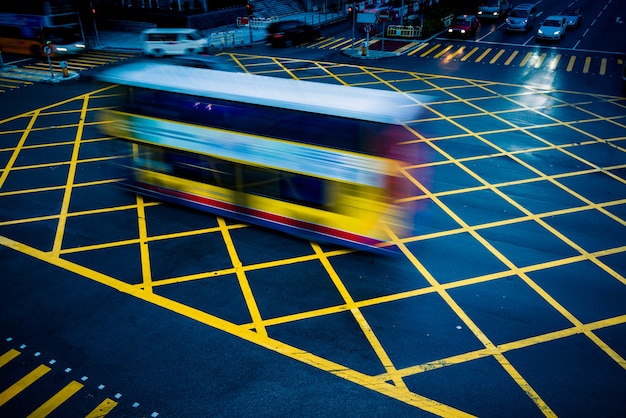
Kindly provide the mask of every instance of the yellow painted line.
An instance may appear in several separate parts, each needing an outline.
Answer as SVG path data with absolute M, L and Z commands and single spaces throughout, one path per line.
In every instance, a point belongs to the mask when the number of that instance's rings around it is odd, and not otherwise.
M 18 381 L 9 387 L 0 394 L 0 407 L 27 388 L 32 384 L 51 370 L 51 368 L 44 365 L 40 365 L 35 369 L 22 378 Z
M 87 418 L 99 418 L 104 417 L 110 413 L 112 409 L 114 409 L 118 404 L 118 403 L 108 398 L 101 403 L 93 410 L 89 414 L 84 417 Z
M 150 293 L 145 292 L 139 288 L 96 271 L 60 258 L 49 252 L 45 252 L 0 235 L 0 245 L 7 247 L 68 271 L 73 272 L 93 281 L 115 289 L 121 292 L 192 319 L 198 322 L 229 333 L 242 339 L 323 371 L 407 404 L 439 416 L 469 417 L 471 415 L 462 411 L 415 393 L 399 388 L 388 382 L 382 382 L 377 378 L 347 367 L 293 346 L 249 330 L 241 326 L 178 302 Z
M 391 360 L 360 310 L 356 306 L 354 300 L 324 253 L 318 244 L 312 243 L 315 252 L 319 257 L 320 261 L 338 290 L 356 321 L 376 354 L 380 360 L 388 375 L 394 383 L 394 386 L 401 388 L 408 391 L 408 389 L 402 378 L 398 373 L 396 368 Z
M 505 63 L 503 64 L 508 66 L 514 59 L 517 56 L 518 52 L 519 51 L 513 51 L 511 55 L 509 57 L 505 62 Z
M 566 69 L 567 72 L 571 72 L 575 63 L 576 59 L 576 56 L 571 56 L 570 58 L 567 66 Z
M 585 73 L 585 74 L 589 72 L 589 70 L 591 62 L 591 57 L 586 57 L 583 69 L 583 73 Z
M 549 68 L 551 70 L 555 70 L 557 67 L 559 62 L 562 55 L 561 54 L 557 54 L 555 58 L 550 61 Z
M 502 54 L 506 51 L 502 49 L 488 62 L 491 64 L 495 64 Z
M 336 49 L 344 46 L 347 44 L 349 44 L 353 41 L 350 39 L 348 39 L 344 41 L 336 44 L 330 47 L 329 49 Z
M 47 416 L 53 411 L 66 401 L 84 386 L 80 383 L 75 381 L 71 381 L 62 389 L 45 402 L 28 416 L 26 418 L 42 418 Z
M 477 58 L 475 62 L 481 62 L 483 58 L 485 58 L 492 50 L 492 48 L 487 48 L 487 50 L 486 50 Z
M 33 127 L 39 115 L 40 110 L 35 110 L 32 115 L 30 120 L 13 151 L 13 152 L 6 163 L 4 169 L 0 175 L 0 188 L 2 187 L 9 173 L 14 165 L 18 155 L 27 138 L 30 131 Z
M 601 61 L 600 69 L 599 74 L 601 75 L 605 75 L 606 72 L 607 60 L 606 58 L 602 58 Z
M 411 42 L 406 45 L 396 50 L 395 52 L 399 53 L 403 53 L 405 51 L 410 49 L 419 44 L 419 42 Z
M 428 43 L 423 43 L 423 44 L 408 53 L 407 52 L 407 56 L 409 56 L 413 55 L 423 49 L 430 44 Z
M 441 51 L 434 55 L 434 58 L 438 58 L 440 57 L 454 47 L 452 46 L 454 45 L 449 45 L 446 47 Z
M 520 67 L 524 67 L 528 61 L 531 57 L 532 56 L 532 52 L 527 52 L 523 59 L 522 60 L 520 64 Z
M 474 47 L 473 49 L 461 58 L 461 61 L 465 61 L 469 59 L 475 52 L 479 50 L 479 48 L 478 47 Z
M 72 153 L 67 176 L 67 181 L 65 186 L 65 190 L 62 202 L 53 245 L 52 252 L 58 255 L 62 247 L 63 240 L 67 218 L 74 179 L 78 162 L 79 151 L 89 102 L 89 95 L 82 96 L 83 102 L 80 114 L 80 121 L 77 126 L 76 132 L 74 137 Z
M 263 319 L 261 315 L 253 293 L 239 257 L 226 223 L 222 217 L 218 217 L 217 220 L 222 233 L 222 236 L 224 241 L 238 280 L 239 284 L 241 290 L 256 331 L 260 335 L 266 337 L 268 336 L 266 328 L 263 323 Z
M 355 41 L 354 43 L 355 49 L 360 49 L 363 42 L 365 42 L 365 38 L 361 38 L 361 39 Z M 348 49 L 352 47 L 352 46 L 351 42 L 349 45 L 341 49 L 344 50 Z
M 539 57 L 537 61 L 534 66 L 534 68 L 540 68 L 544 61 L 547 55 L 546 53 L 542 53 Z
M 0 357 L 0 367 L 2 367 L 8 363 L 13 359 L 20 355 L 20 352 L 14 349 L 10 349 L 10 350 L 1 356 Z
M 151 266 L 148 243 L 148 236 L 145 211 L 144 200 L 142 196 L 136 194 L 137 210 L 137 216 L 139 237 L 140 255 L 141 261 L 142 281 L 144 290 L 151 292 L 153 291 L 152 284 Z M 137 145 L 133 144 L 134 153 L 137 153 Z
M 461 46 L 459 49 L 449 55 L 450 58 L 452 58 L 463 53 L 465 49 L 465 46 Z
M 336 43 L 342 43 L 344 42 L 341 42 L 345 40 L 344 36 L 339 38 L 335 38 L 325 39 L 322 41 L 312 44 L 307 47 L 312 48 L 323 48 L 327 47 Z
M 432 52 L 437 49 L 441 46 L 441 44 L 437 44 L 431 48 L 420 55 L 421 57 L 425 57 L 426 56 Z

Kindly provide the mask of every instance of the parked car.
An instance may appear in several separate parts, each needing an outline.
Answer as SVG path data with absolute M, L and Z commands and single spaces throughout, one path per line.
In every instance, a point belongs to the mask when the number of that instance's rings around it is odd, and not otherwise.
M 510 0 L 482 0 L 479 5 L 477 15 L 479 19 L 498 19 L 507 15 L 512 6 Z
M 582 13 L 579 9 L 571 8 L 563 11 L 558 15 L 563 16 L 566 18 L 567 27 L 572 28 L 577 28 L 582 22 L 583 17 Z
M 518 31 L 527 32 L 535 23 L 537 12 L 537 8 L 535 4 L 523 3 L 513 8 L 510 12 L 506 20 L 505 29 L 507 31 Z
M 566 18 L 563 16 L 551 16 L 546 18 L 538 29 L 536 36 L 537 40 L 544 40 L 557 41 L 562 39 L 564 35 L 567 28 Z
M 297 44 L 312 41 L 320 36 L 320 30 L 317 28 L 296 20 L 290 20 L 271 23 L 268 28 L 268 41 L 272 46 L 277 47 Z
M 456 17 L 452 24 L 447 31 L 448 35 L 457 36 L 468 36 L 476 34 L 479 25 L 479 21 L 475 15 L 461 15 Z

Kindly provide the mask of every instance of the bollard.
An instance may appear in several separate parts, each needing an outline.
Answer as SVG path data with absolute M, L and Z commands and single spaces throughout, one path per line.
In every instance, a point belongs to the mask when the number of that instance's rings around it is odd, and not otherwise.
M 69 74 L 66 61 L 61 61 L 59 64 L 60 67 L 62 72 L 63 77 L 65 78 L 69 77 Z
M 367 46 L 365 42 L 362 43 L 361 54 L 362 56 L 366 56 L 367 54 Z

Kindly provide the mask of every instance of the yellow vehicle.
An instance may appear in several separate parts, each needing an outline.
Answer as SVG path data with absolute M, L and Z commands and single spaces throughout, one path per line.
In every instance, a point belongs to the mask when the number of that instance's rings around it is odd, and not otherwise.
M 28 3 L 23 5 L 18 2 L 6 2 L 0 12 L 0 52 L 39 56 L 44 56 L 44 48 L 47 44 L 50 48 L 50 57 L 62 56 L 82 53 L 86 48 L 78 14 L 68 9 L 53 10 L 43 2 L 41 9 L 32 7 Z
M 280 230 L 313 240 L 372 250 L 382 249 L 389 239 L 388 230 L 403 236 L 412 226 L 412 210 L 397 203 L 397 198 L 403 197 L 407 180 L 400 173 L 395 143 L 410 139 L 410 132 L 399 123 L 414 118 L 419 108 L 419 99 L 415 96 L 393 92 L 179 66 L 150 60 L 107 69 L 99 75 L 100 80 L 121 86 L 126 101 L 118 108 L 104 112 L 101 122 L 104 133 L 134 144 L 134 150 L 124 185 L 134 191 L 160 199 L 179 203 L 227 217 Z

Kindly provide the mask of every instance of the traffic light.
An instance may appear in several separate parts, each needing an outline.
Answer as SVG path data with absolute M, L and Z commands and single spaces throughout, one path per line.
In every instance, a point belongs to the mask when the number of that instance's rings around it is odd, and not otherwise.
M 254 12 L 254 6 L 249 3 L 247 3 L 246 6 L 246 11 L 249 17 L 252 17 Z

